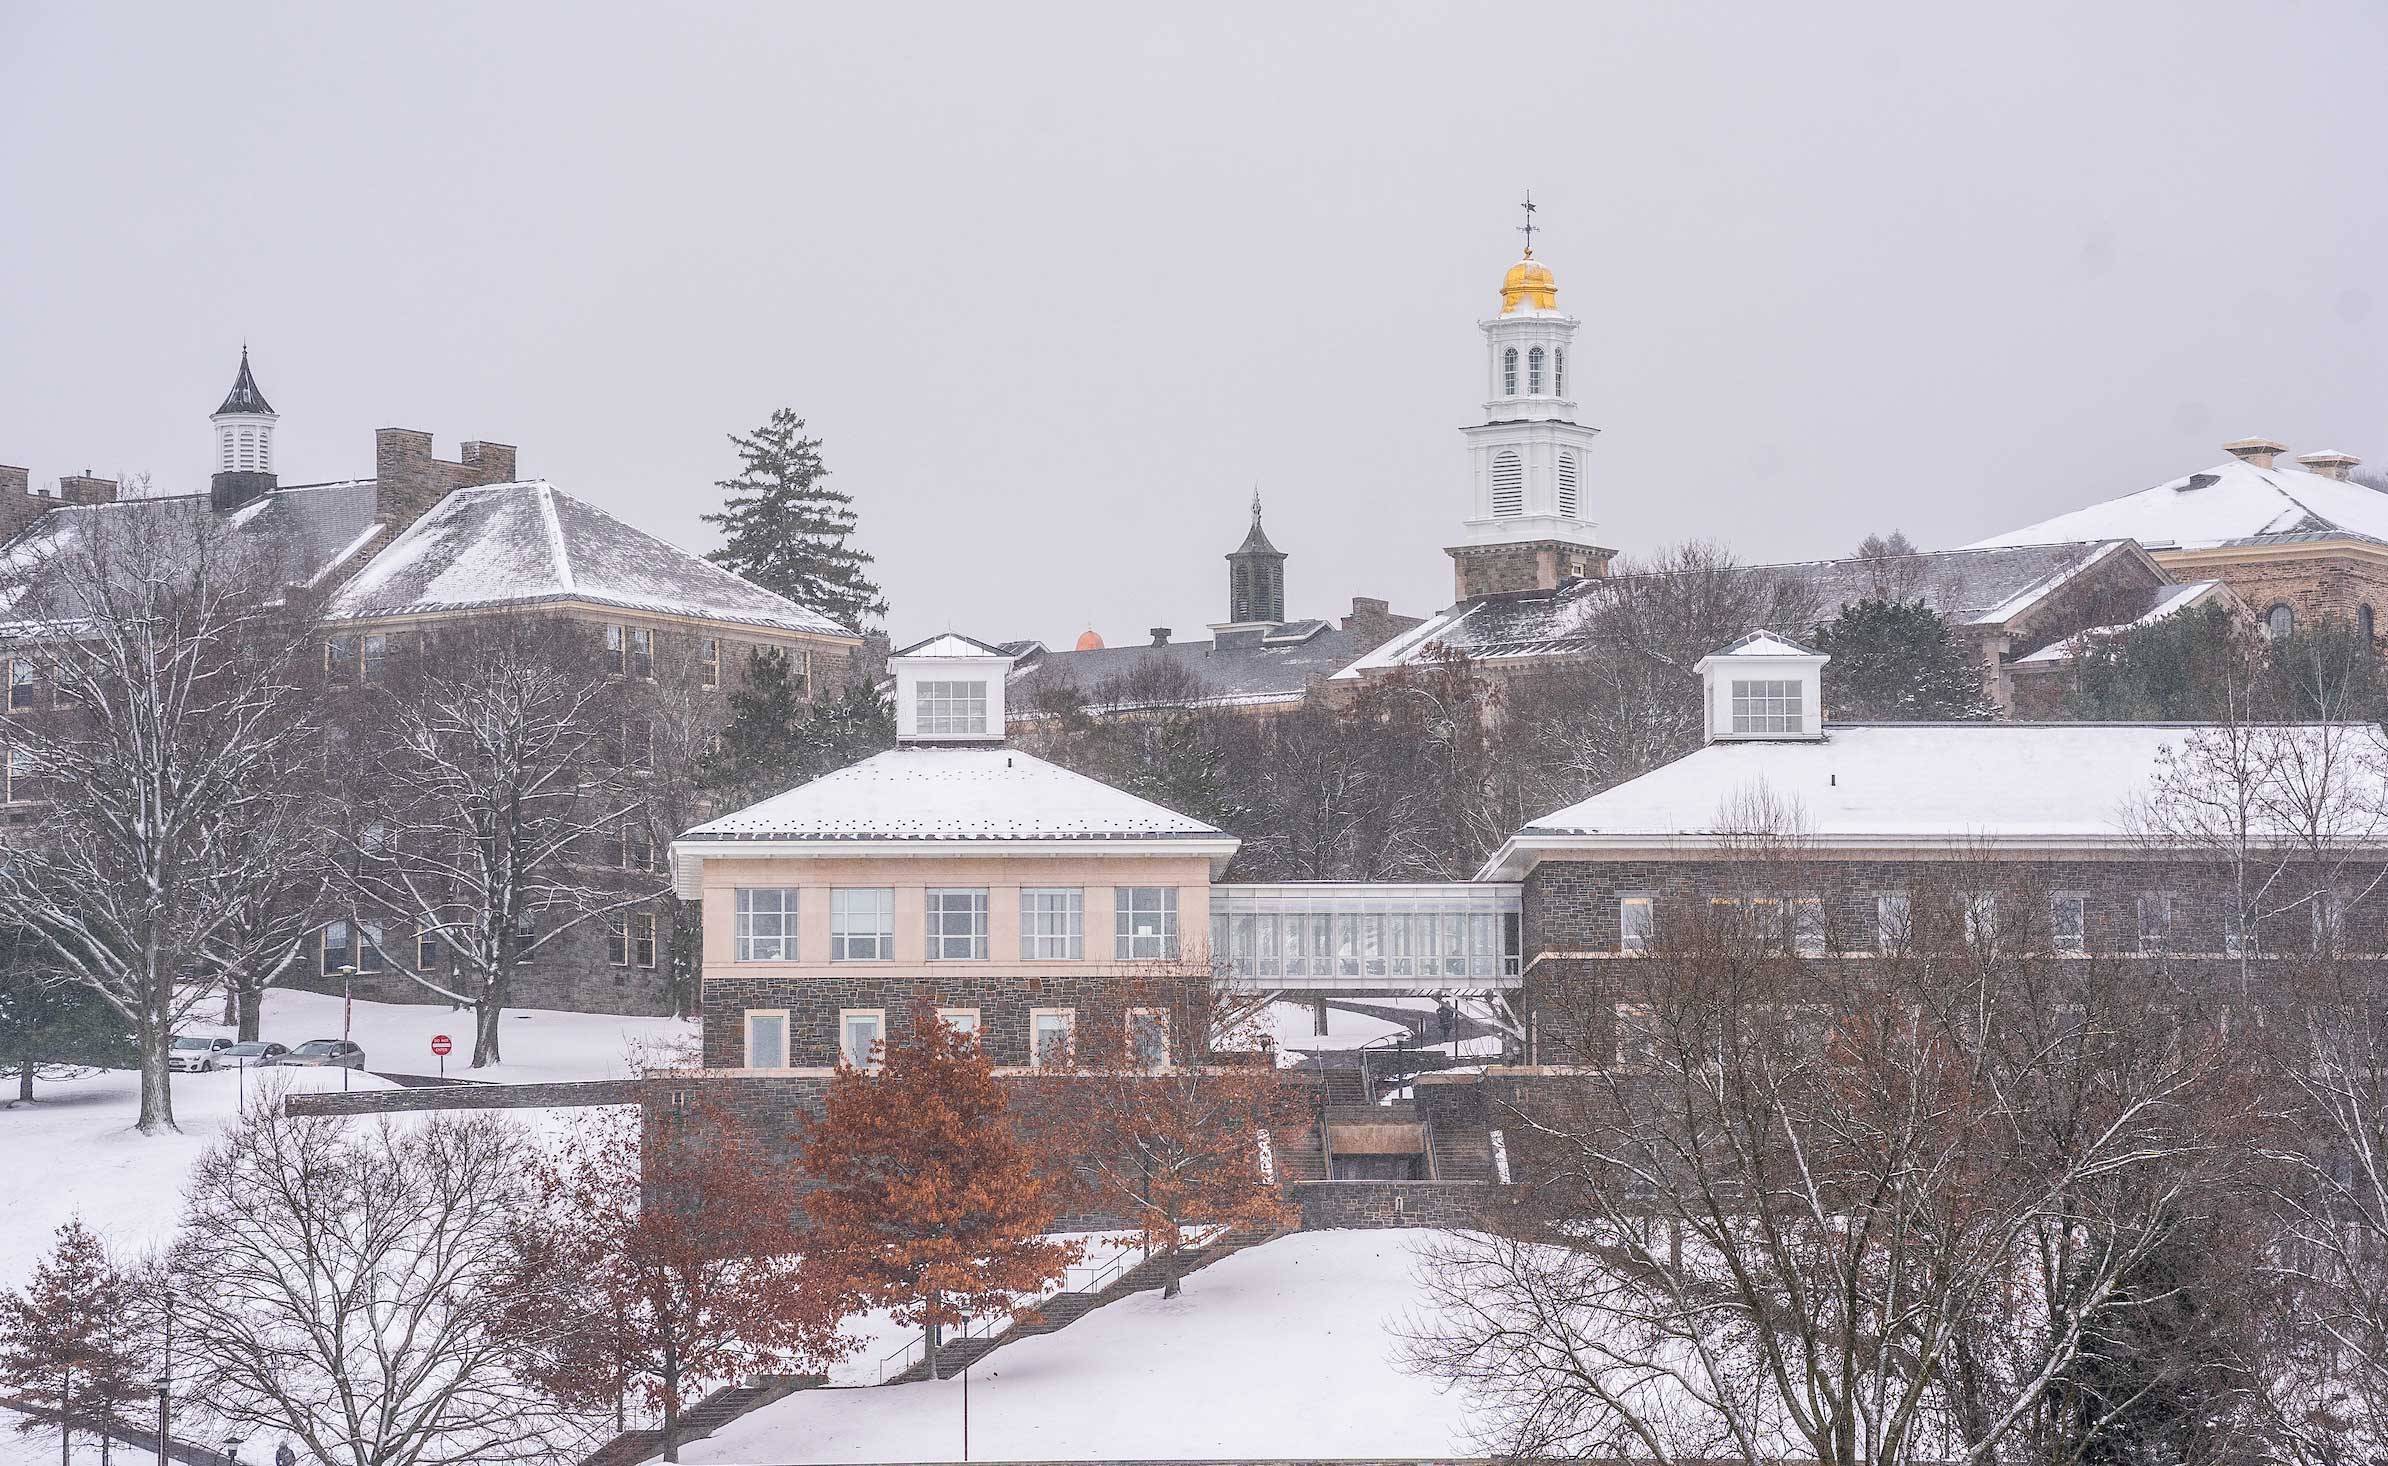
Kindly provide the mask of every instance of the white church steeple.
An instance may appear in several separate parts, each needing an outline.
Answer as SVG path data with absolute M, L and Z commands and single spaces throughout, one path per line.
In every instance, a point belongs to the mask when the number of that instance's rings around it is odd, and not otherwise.
M 211 417 L 215 440 L 210 502 L 218 509 L 232 509 L 275 488 L 273 436 L 278 417 L 259 389 L 252 374 L 245 342 L 235 382 L 221 405 Z
M 1526 200 L 1526 248 L 1503 279 L 1500 313 L 1480 323 L 1487 350 L 1484 421 L 1461 429 L 1468 440 L 1471 495 L 1464 544 L 1452 547 L 1459 599 L 1503 591 L 1549 589 L 1563 580 L 1601 575 L 1614 552 L 1597 546 L 1588 514 L 1588 450 L 1598 430 L 1576 423 L 1571 361 L 1579 321 L 1559 310 L 1555 276 L 1532 252 L 1534 204 Z

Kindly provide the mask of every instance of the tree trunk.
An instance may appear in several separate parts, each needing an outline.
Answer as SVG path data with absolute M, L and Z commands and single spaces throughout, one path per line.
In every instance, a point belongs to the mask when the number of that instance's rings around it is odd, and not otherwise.
M 162 1012 L 144 1012 L 137 1030 L 140 1053 L 141 1090 L 138 1130 L 145 1135 L 176 1130 L 171 1100 L 171 1076 L 167 1061 L 172 1035 Z
M 18 1082 L 18 1102 L 23 1103 L 31 1103 L 34 1098 L 34 1076 L 35 1058 L 30 1049 L 26 1053 L 20 1056 Z
M 59 1405 L 59 1419 L 61 1434 L 61 1466 L 71 1466 L 72 1369 L 62 1372 Z
M 677 1463 L 679 1459 L 677 1433 L 681 1405 L 676 1357 L 668 1346 L 664 1352 L 663 1371 L 663 1430 L 661 1459 L 668 1463 Z
M 257 1042 L 261 1027 L 262 989 L 243 981 L 235 990 L 237 995 L 236 1028 L 239 1042 Z
M 1174 1237 L 1162 1256 L 1163 1283 L 1162 1298 L 1166 1300 L 1178 1296 L 1180 1292 L 1180 1273 L 1179 1268 L 1180 1248 Z
M 925 1342 L 924 1347 L 924 1355 L 928 1369 L 928 1378 L 933 1381 L 941 1379 L 938 1356 L 941 1344 L 941 1328 L 934 1323 L 924 1325 Z

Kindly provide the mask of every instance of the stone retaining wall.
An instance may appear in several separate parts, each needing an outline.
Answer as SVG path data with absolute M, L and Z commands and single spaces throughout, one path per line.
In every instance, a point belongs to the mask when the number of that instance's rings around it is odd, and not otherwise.
M 433 1110 L 476 1110 L 591 1106 L 641 1103 L 648 1081 L 630 1079 L 517 1085 L 478 1083 L 408 1089 L 291 1094 L 284 1100 L 285 1113 L 295 1116 L 322 1115 L 370 1115 Z
M 1317 1181 L 1293 1183 L 1288 1192 L 1302 1210 L 1302 1229 L 1423 1227 L 1428 1228 L 1459 1228 L 1475 1226 L 1485 1208 L 1513 1201 L 1515 1189 L 1479 1182 L 1399 1181 Z

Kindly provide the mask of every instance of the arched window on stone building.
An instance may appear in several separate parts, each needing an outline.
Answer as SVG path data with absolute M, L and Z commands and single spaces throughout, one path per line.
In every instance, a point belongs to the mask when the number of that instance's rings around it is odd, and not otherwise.
M 2293 634 L 2295 627 L 2295 613 L 2287 602 L 2276 602 L 2267 610 L 2265 620 L 2267 634 L 2276 639 L 2285 638 Z

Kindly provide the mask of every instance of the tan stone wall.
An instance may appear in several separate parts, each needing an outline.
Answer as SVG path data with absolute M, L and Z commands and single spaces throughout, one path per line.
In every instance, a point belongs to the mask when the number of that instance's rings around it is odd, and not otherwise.
M 2354 622 L 2359 606 L 2370 605 L 2376 613 L 2388 611 L 2388 552 L 2348 543 L 2282 546 L 2264 549 L 2155 552 L 2155 558 L 2181 580 L 2222 579 L 2261 622 L 2275 603 L 2287 602 L 2294 610 L 2300 628 L 2328 620 Z

